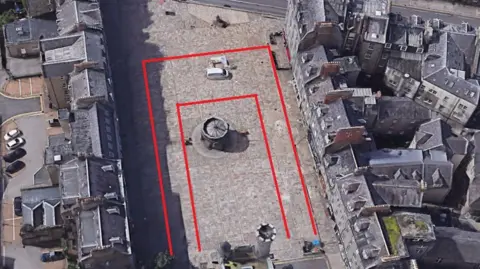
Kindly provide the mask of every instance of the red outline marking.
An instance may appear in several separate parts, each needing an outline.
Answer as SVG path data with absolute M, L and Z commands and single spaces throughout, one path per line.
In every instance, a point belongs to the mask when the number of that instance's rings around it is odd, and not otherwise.
M 298 154 L 293 137 L 293 135 L 286 108 L 286 106 L 275 65 L 270 45 L 264 45 L 262 46 L 258 46 L 241 48 L 206 52 L 157 58 L 153 58 L 142 60 L 142 68 L 149 114 L 152 137 L 152 141 L 154 149 L 158 176 L 159 186 L 161 194 L 162 203 L 166 228 L 166 233 L 170 255 L 173 255 L 173 250 L 169 225 L 167 208 L 160 163 L 160 159 L 158 149 L 157 138 L 155 128 L 148 78 L 146 68 L 146 64 L 164 61 L 173 60 L 221 54 L 251 51 L 265 49 L 269 52 L 270 60 L 276 84 L 282 107 L 282 109 L 286 122 L 288 131 L 295 157 L 297 168 L 306 202 L 313 231 L 316 236 L 318 234 L 309 198 L 307 189 L 301 168 Z M 189 103 L 179 104 L 180 106 L 185 105 Z
M 266 49 L 268 50 L 272 67 L 273 72 L 279 96 L 281 101 L 282 110 L 285 118 L 290 140 L 295 157 L 296 164 L 300 179 L 305 199 L 306 204 L 308 211 L 310 220 L 314 234 L 317 235 L 318 233 L 315 221 L 313 214 L 313 210 L 312 210 L 307 188 L 301 167 L 299 156 L 296 147 L 290 122 L 287 111 L 285 101 L 281 87 L 280 81 L 278 75 L 275 65 L 273 56 L 272 51 L 270 46 Z
M 242 48 L 223 50 L 204 52 L 200 53 L 188 54 L 158 58 L 153 58 L 144 60 L 145 63 L 151 63 L 164 61 L 175 60 L 197 57 L 213 55 L 220 54 L 224 54 L 242 52 L 251 51 L 255 50 L 268 49 L 269 47 L 268 45 L 265 45 L 261 46 L 257 46 Z
M 187 181 L 189 189 L 190 199 L 196 236 L 198 251 L 201 251 L 201 245 L 200 234 L 198 226 L 198 221 L 195 207 L 193 187 L 189 167 L 187 151 L 186 152 L 185 138 L 180 108 L 183 106 L 188 106 L 205 104 L 217 102 L 233 101 L 237 100 L 253 98 L 255 102 L 259 119 L 268 159 L 278 201 L 286 234 L 287 239 L 290 239 L 290 233 L 283 203 L 277 178 L 269 143 L 259 101 L 258 100 L 258 94 L 250 94 L 248 95 L 236 96 L 221 98 L 201 100 L 197 101 L 182 103 L 177 103 L 177 117 L 179 122 L 179 126 L 186 171 Z
M 151 99 L 149 85 L 148 80 L 148 76 L 146 68 L 146 62 L 142 60 L 142 66 L 146 95 L 148 106 L 149 119 L 150 123 L 155 159 L 158 177 L 159 186 L 160 190 L 163 209 L 164 220 L 166 229 L 167 239 L 169 251 L 170 255 L 173 255 L 173 248 L 170 229 L 168 215 L 167 207 L 162 174 L 160 160 L 157 138 L 154 119 Z

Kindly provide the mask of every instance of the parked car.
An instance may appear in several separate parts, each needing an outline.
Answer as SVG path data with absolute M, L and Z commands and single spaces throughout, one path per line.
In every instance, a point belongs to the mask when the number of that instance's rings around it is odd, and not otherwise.
M 18 148 L 14 150 L 3 156 L 3 160 L 6 162 L 11 163 L 25 156 L 26 154 L 26 150 L 22 148 Z
M 26 166 L 24 162 L 17 160 L 6 167 L 5 171 L 10 174 L 13 174 L 21 170 Z
M 206 75 L 207 79 L 214 80 L 222 80 L 229 79 L 231 75 L 229 71 L 225 69 L 221 68 L 207 68 L 206 73 Z
M 42 262 L 52 262 L 61 260 L 65 259 L 65 255 L 63 252 L 59 251 L 50 251 L 52 252 L 42 253 L 40 257 L 40 258 Z
M 21 135 L 23 133 L 18 129 L 14 129 L 12 130 L 11 130 L 4 135 L 4 139 L 5 141 L 9 141 Z
M 18 137 L 10 141 L 6 144 L 6 148 L 9 150 L 12 150 L 20 147 L 25 144 L 25 139 L 21 138 L 22 137 Z
M 22 215 L 22 198 L 20 197 L 15 197 L 14 200 L 14 211 L 15 215 L 21 217 Z

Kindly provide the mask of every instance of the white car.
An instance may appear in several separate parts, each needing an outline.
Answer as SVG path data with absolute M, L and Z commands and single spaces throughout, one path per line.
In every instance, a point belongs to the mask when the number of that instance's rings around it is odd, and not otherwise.
M 25 144 L 25 139 L 21 138 L 16 138 L 10 141 L 6 144 L 6 148 L 9 150 L 12 150 L 17 148 Z
M 5 141 L 9 141 L 21 135 L 21 131 L 18 129 L 14 129 L 12 130 L 11 130 L 4 135 L 4 139 Z
M 229 71 L 223 68 L 207 68 L 206 73 L 206 75 L 207 79 L 214 80 L 224 80 L 229 79 L 231 75 Z

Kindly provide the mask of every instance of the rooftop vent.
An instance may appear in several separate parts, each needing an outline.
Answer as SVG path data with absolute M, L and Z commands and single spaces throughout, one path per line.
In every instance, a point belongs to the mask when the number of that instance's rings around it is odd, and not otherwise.
M 109 240 L 109 241 L 112 245 L 115 244 L 123 244 L 123 239 L 120 237 L 111 237 Z
M 15 28 L 16 31 L 18 35 L 23 35 L 24 34 L 23 27 L 21 26 L 19 26 Z
M 111 163 L 110 165 L 105 165 L 100 168 L 105 172 L 112 172 L 114 171 L 114 167 Z
M 107 208 L 106 211 L 110 214 L 120 214 L 120 209 L 117 207 L 109 207 L 111 208 Z

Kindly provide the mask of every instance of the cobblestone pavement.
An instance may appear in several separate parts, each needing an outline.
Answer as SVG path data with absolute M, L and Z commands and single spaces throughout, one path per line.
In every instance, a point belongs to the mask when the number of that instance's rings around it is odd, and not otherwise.
M 128 193 L 132 220 L 134 224 L 133 245 L 137 258 L 147 264 L 154 254 L 167 248 L 163 216 L 151 138 L 141 65 L 141 61 L 149 58 L 252 46 L 266 45 L 268 30 L 282 27 L 283 21 L 264 18 L 256 15 L 232 12 L 222 17 L 234 24 L 224 29 L 211 27 L 215 15 L 226 11 L 172 2 L 163 3 L 128 0 L 114 3 L 104 4 L 109 13 L 103 14 L 106 21 L 108 48 L 112 63 L 117 103 L 119 109 Z M 277 244 L 272 245 L 276 256 L 286 258 L 300 255 L 300 241 L 314 238 L 285 122 L 267 52 L 259 51 L 227 55 L 238 67 L 230 81 L 205 81 L 204 74 L 208 57 L 148 65 L 148 73 L 164 182 L 167 194 L 167 203 L 176 262 L 191 262 L 195 264 L 212 259 L 208 250 L 197 253 L 188 194 L 186 179 L 175 108 L 175 103 L 196 100 L 254 93 L 258 93 L 282 195 L 293 240 L 286 241 L 285 236 L 280 235 Z M 287 82 L 292 76 L 288 72 L 280 75 L 296 144 L 302 165 L 302 170 L 308 185 L 317 223 L 324 243 L 332 244 L 333 230 L 328 230 L 329 225 L 318 187 L 318 177 L 313 169 L 313 164 L 306 142 L 306 134 L 298 118 L 299 114 L 293 90 Z M 238 185 L 249 186 L 260 177 L 264 178 L 259 187 L 268 190 L 265 211 L 275 209 L 270 217 L 278 229 L 283 229 L 283 225 L 279 219 L 278 205 L 269 168 L 265 166 L 266 154 L 260 141 L 254 141 L 241 157 L 265 159 L 256 163 L 257 171 L 242 171 L 247 174 L 237 174 Z M 260 218 L 258 214 L 250 223 L 237 224 L 233 219 L 207 211 L 207 194 L 198 201 L 206 213 L 198 213 L 199 221 L 205 222 L 212 219 L 221 224 L 234 229 L 238 226 L 239 232 L 252 234 Z M 182 108 L 182 118 L 185 118 L 186 130 L 190 130 L 209 113 L 221 113 L 220 105 L 214 109 L 203 106 Z M 252 129 L 258 128 L 259 121 L 255 114 L 249 109 L 241 113 L 235 110 L 236 115 L 224 116 L 233 119 L 239 119 L 238 114 L 242 114 L 242 121 L 252 134 L 252 140 L 260 140 Z M 219 174 L 220 169 L 209 169 L 206 176 L 193 171 L 192 179 L 197 184 L 211 176 Z M 205 247 L 213 248 L 214 242 L 223 238 L 223 232 L 209 246 L 209 237 L 201 236 Z M 240 197 L 239 193 L 248 193 L 233 183 L 233 196 Z M 194 163 L 198 161 L 193 148 L 189 148 L 188 155 Z M 194 185 L 195 197 L 202 196 L 199 185 Z M 225 102 L 224 106 L 242 110 L 232 102 Z M 233 241 L 254 243 L 246 236 Z M 234 166 L 249 165 L 248 160 L 244 162 L 235 162 Z M 264 195 L 252 187 L 252 195 Z M 174 11 L 176 16 L 167 16 L 164 11 Z M 288 248 L 293 250 L 292 254 L 281 253 Z M 252 202 L 243 200 L 247 207 L 251 207 Z M 187 268 L 177 263 L 174 268 Z M 112 33 L 120 27 L 122 33 Z M 116 14 L 112 11 L 116 8 L 121 10 Z M 202 235 L 211 231 L 200 230 Z M 187 245 L 190 252 L 187 256 Z

